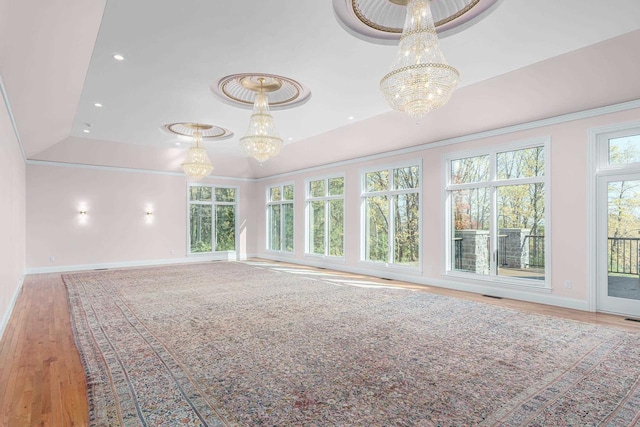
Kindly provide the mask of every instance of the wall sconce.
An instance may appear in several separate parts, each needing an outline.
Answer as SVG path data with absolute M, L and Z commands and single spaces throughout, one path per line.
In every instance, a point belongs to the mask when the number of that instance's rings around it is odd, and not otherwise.
M 82 210 L 78 213 L 80 213 L 80 215 L 86 215 L 87 213 L 87 211 L 86 210 Z
M 148 216 L 152 216 L 153 214 L 153 212 L 151 211 L 147 211 L 146 214 Z

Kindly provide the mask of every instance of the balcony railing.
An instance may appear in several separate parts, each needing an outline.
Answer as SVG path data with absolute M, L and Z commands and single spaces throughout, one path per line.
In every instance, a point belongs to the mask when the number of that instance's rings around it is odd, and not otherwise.
M 640 238 L 626 238 L 608 237 L 608 273 L 615 273 L 638 275 L 640 271 L 639 267 L 640 257 L 639 246 Z
M 545 264 L 545 256 L 544 235 L 529 235 L 525 237 L 525 241 L 524 243 L 529 245 L 529 267 L 544 268 Z

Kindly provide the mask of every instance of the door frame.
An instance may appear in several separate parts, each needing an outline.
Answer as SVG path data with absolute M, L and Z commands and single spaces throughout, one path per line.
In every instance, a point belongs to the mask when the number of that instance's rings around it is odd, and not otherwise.
M 588 286 L 587 305 L 589 311 L 594 312 L 600 311 L 598 307 L 598 276 L 599 272 L 598 245 L 598 178 L 606 176 L 619 175 L 626 173 L 640 172 L 640 168 L 636 165 L 628 166 L 608 166 L 602 147 L 603 141 L 613 134 L 623 132 L 629 132 L 640 128 L 640 122 L 636 121 L 596 127 L 588 130 L 588 149 L 587 188 L 587 233 L 588 255 L 587 262 Z

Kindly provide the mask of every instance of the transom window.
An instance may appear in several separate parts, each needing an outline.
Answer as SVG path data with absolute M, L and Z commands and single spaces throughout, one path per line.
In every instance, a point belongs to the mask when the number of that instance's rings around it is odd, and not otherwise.
M 204 184 L 190 184 L 188 188 L 189 200 L 189 253 L 206 253 L 236 250 L 236 222 L 237 200 L 237 188 L 227 187 L 216 187 Z
M 293 253 L 294 231 L 294 184 L 271 186 L 267 190 L 267 247 L 269 250 Z
M 388 167 L 362 172 L 362 210 L 363 220 L 362 259 L 366 261 L 417 267 L 420 260 L 420 228 L 419 224 L 420 212 L 420 167 L 417 163 L 395 167 Z
M 344 177 L 332 177 L 323 179 L 318 179 L 307 181 L 306 189 L 307 235 L 306 253 L 316 255 L 335 257 L 344 257 Z
M 448 182 L 446 189 L 448 204 L 448 227 L 450 231 L 446 249 L 450 256 L 447 271 L 469 273 L 481 277 L 499 277 L 508 280 L 530 280 L 544 281 L 546 276 L 546 253 L 548 234 L 545 227 L 547 215 L 546 156 L 547 144 L 541 142 L 537 144 L 515 145 L 511 148 L 488 150 L 484 153 L 458 157 L 454 154 L 446 159 Z

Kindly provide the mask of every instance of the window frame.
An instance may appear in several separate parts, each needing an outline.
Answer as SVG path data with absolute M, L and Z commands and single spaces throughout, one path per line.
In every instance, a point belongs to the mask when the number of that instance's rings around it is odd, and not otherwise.
M 525 288 L 547 292 L 551 292 L 552 288 L 551 265 L 552 240 L 551 231 L 551 138 L 547 136 L 476 149 L 449 152 L 442 155 L 442 204 L 444 208 L 444 223 L 442 237 L 444 255 L 442 259 L 441 272 L 443 276 L 480 281 L 502 287 Z M 490 226 L 491 248 L 497 247 L 497 239 L 498 227 L 496 210 L 498 189 L 502 187 L 534 184 L 542 183 L 544 187 L 544 198 L 545 212 L 544 216 L 545 236 L 544 240 L 545 250 L 544 258 L 545 262 L 545 280 L 514 278 L 499 275 L 494 271 L 486 275 L 452 269 L 452 217 L 451 195 L 453 191 L 480 188 L 489 188 L 490 195 L 491 216 L 489 220 Z M 497 179 L 497 154 L 537 147 L 542 147 L 544 151 L 544 176 L 508 179 Z M 489 155 L 490 167 L 488 181 L 457 184 L 451 184 L 451 162 L 455 160 Z M 490 257 L 493 264 L 492 253 Z
M 187 237 L 186 241 L 187 245 L 187 250 L 186 252 L 188 257 L 208 256 L 212 254 L 226 254 L 238 252 L 238 236 L 239 231 L 238 216 L 239 208 L 240 190 L 238 186 L 228 185 L 220 185 L 201 183 L 189 183 L 188 181 L 186 195 L 186 219 L 187 225 L 186 227 Z M 199 205 L 212 206 L 211 224 L 212 228 L 211 236 L 212 242 L 211 241 L 212 250 L 208 252 L 191 252 L 191 224 L 190 217 L 192 205 Z M 217 226 L 215 216 L 216 206 L 235 206 L 234 243 L 234 249 L 221 251 L 216 250 L 217 234 Z M 212 201 L 194 201 L 190 200 L 190 189 L 193 187 L 206 187 L 211 188 L 212 196 Z M 219 202 L 215 200 L 215 191 L 217 188 L 228 189 L 233 189 L 235 192 L 235 202 Z
M 631 136 L 640 135 L 640 125 L 633 124 L 626 127 L 622 126 L 617 126 L 610 131 L 598 133 L 596 137 L 596 174 L 616 174 L 637 171 L 640 166 L 640 162 L 632 162 L 623 164 L 613 165 L 609 164 L 609 140 Z
M 305 179 L 305 256 L 335 261 L 345 261 L 346 231 L 347 226 L 346 215 L 346 199 L 345 195 L 347 187 L 347 182 L 345 174 L 332 174 L 309 178 Z M 329 240 L 329 202 L 333 200 L 343 200 L 343 225 L 342 248 L 342 256 L 330 255 Z M 323 202 L 324 208 L 324 223 L 325 241 L 324 254 L 318 254 L 311 251 L 310 220 L 310 216 L 311 202 Z M 329 179 L 343 178 L 343 191 L 341 195 L 329 195 Z M 315 197 L 310 195 L 310 183 L 316 181 L 325 181 L 325 195 L 320 197 Z
M 358 262 L 370 268 L 381 268 L 396 270 L 400 272 L 418 275 L 422 274 L 423 264 L 423 197 L 424 186 L 423 167 L 423 158 L 418 158 L 362 168 L 359 170 L 360 190 L 359 200 L 360 208 L 360 237 Z M 418 195 L 418 257 L 417 266 L 405 265 L 394 262 L 395 244 L 395 218 L 392 207 L 393 196 L 414 193 Z M 389 253 L 387 261 L 374 261 L 366 259 L 367 238 L 366 223 L 366 198 L 376 196 L 388 196 L 389 210 Z M 418 167 L 418 179 L 419 187 L 408 189 L 393 189 L 393 170 L 408 167 Z M 379 191 L 366 191 L 366 174 L 373 172 L 385 171 L 389 171 L 389 190 Z
M 265 250 L 272 253 L 287 255 L 293 255 L 295 252 L 295 198 L 296 188 L 294 181 L 275 184 L 265 186 L 266 203 L 265 204 Z M 281 249 L 271 249 L 271 228 L 270 206 L 279 205 L 281 210 L 280 221 L 280 229 Z M 282 213 L 282 206 L 285 204 L 291 204 L 292 208 L 292 234 L 292 251 L 287 251 L 282 249 L 284 240 L 284 216 Z M 284 200 L 284 187 L 288 186 L 293 186 L 293 200 Z M 271 188 L 280 188 L 281 199 L 278 201 L 271 201 Z

